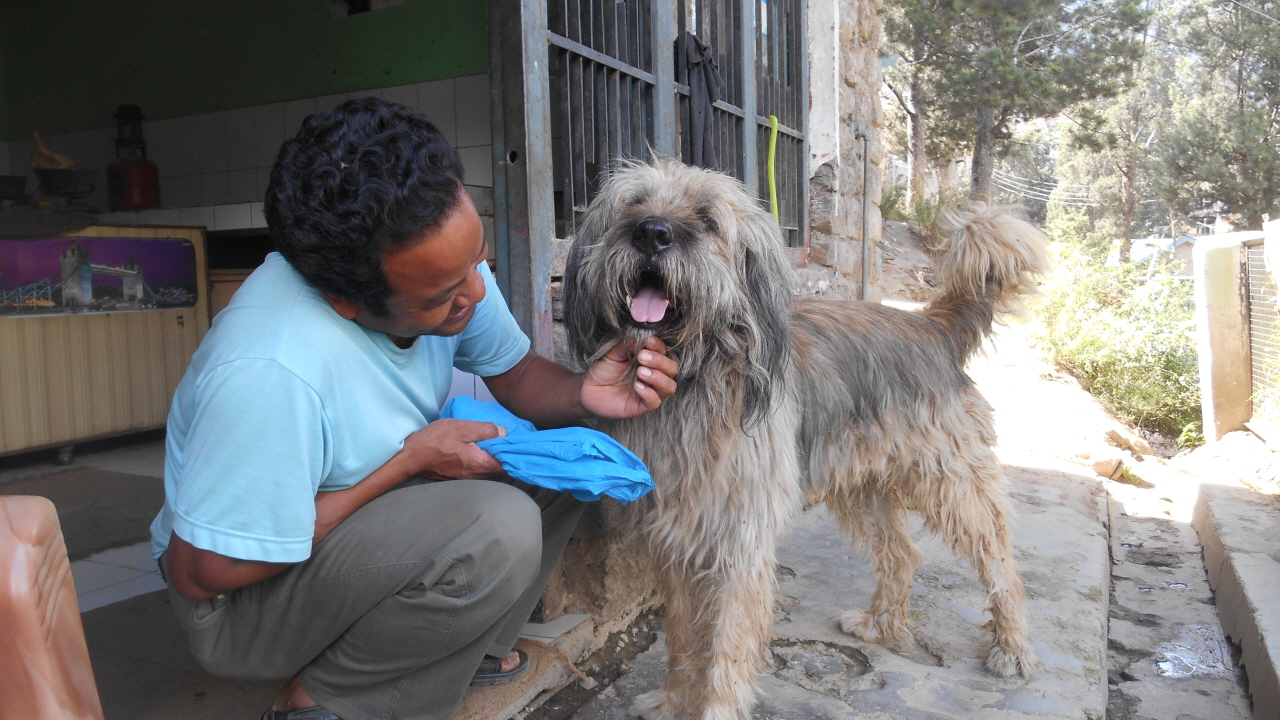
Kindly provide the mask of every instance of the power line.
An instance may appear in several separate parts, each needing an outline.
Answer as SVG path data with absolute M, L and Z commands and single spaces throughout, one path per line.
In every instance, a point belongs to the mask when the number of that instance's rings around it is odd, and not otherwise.
M 1098 203 L 1090 202 L 1083 202 L 1075 199 L 1065 200 L 1038 193 L 1025 191 L 1004 185 L 1004 182 L 998 179 L 994 179 L 994 184 L 1002 190 L 1022 198 L 1036 200 L 1047 203 L 1052 203 L 1069 206 L 1089 207 L 1096 206 Z
M 995 168 L 992 170 L 996 174 L 1011 178 L 1029 185 L 1042 185 L 1051 188 L 1082 188 L 1088 191 L 1092 191 L 1092 186 L 1087 184 L 1067 184 L 1056 181 L 1045 181 L 1027 178 Z
M 1267 67 L 1254 65 L 1235 58 L 1211 52 L 1202 48 L 1195 47 L 1173 41 L 1159 36 L 1152 35 L 1148 38 L 1153 40 L 1211 57 L 1230 62 L 1237 63 L 1245 67 L 1261 72 L 1280 75 L 1280 70 Z
M 1092 202 L 1092 193 L 1085 193 L 1060 190 L 1056 187 L 1039 187 L 1022 183 L 1002 171 L 993 170 L 993 179 L 1017 191 L 1042 196 L 1038 199 L 1047 200 L 1054 196 L 1064 201 L 1073 201 Z
M 1227 0 L 1230 2 L 1242 8 L 1268 19 L 1280 25 L 1280 21 L 1273 17 L 1256 9 L 1235 0 Z

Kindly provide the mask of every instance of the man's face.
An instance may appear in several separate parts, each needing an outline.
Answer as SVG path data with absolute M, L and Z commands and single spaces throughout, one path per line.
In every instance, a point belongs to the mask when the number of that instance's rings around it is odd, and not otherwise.
M 488 255 L 483 226 L 472 201 L 466 191 L 461 191 L 460 202 L 441 226 L 384 255 L 383 266 L 392 292 L 387 302 L 388 315 L 380 317 L 359 306 L 341 301 L 329 300 L 340 314 L 368 328 L 405 341 L 398 344 L 406 345 L 419 335 L 453 336 L 463 331 L 473 316 L 477 304 L 485 297 L 485 284 L 477 266 Z

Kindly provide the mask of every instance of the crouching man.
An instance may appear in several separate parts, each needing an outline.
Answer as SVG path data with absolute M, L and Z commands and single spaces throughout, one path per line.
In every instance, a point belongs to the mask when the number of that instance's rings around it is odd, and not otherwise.
M 400 105 L 366 98 L 309 118 L 279 153 L 266 198 L 266 214 L 276 248 L 218 317 L 177 389 L 168 421 L 164 508 L 152 525 L 153 543 L 193 652 L 205 668 L 218 675 L 245 679 L 288 678 L 266 720 L 448 718 L 470 683 L 497 683 L 523 672 L 528 658 L 511 650 L 584 506 L 569 496 L 505 480 L 498 462 L 475 444 L 503 432 L 492 424 L 437 418 L 455 367 L 479 375 L 504 407 L 544 428 L 573 424 L 591 416 L 623 418 L 650 412 L 675 391 L 676 367 L 656 338 L 634 352 L 621 345 L 580 375 L 536 355 L 503 302 L 485 263 L 487 247 L 480 219 L 463 185 L 459 156 L 424 117 Z M 625 379 L 634 354 L 640 365 L 634 384 Z

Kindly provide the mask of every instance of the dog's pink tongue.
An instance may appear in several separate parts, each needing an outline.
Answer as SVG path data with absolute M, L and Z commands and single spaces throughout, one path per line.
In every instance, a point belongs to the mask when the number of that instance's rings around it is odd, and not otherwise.
M 663 290 L 652 288 L 644 288 L 633 298 L 630 308 L 632 318 L 639 323 L 652 323 L 661 321 L 665 315 L 669 302 Z

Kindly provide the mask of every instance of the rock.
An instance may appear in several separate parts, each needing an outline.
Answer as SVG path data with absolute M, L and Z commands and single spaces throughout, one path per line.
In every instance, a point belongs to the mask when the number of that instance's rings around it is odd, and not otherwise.
M 1092 462 L 1091 466 L 1094 472 L 1101 476 L 1109 479 L 1113 479 L 1119 476 L 1123 468 L 1123 461 L 1119 458 L 1103 458 Z
M 1132 433 L 1113 428 L 1105 431 L 1105 436 L 1108 443 L 1121 449 L 1128 450 L 1139 455 L 1155 455 L 1154 451 L 1146 440 Z

